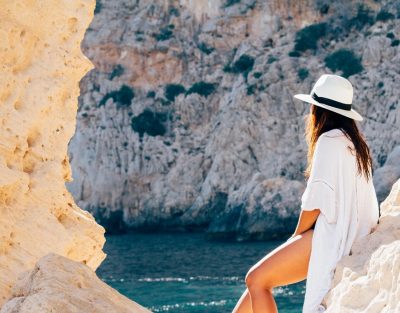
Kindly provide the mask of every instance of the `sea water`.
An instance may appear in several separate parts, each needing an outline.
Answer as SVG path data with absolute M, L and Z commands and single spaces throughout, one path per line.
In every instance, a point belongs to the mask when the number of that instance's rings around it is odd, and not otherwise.
M 130 234 L 114 236 L 108 236 L 104 249 L 108 255 L 96 272 L 101 279 L 124 295 L 155 312 L 190 313 L 214 313 L 231 312 L 241 295 L 245 289 L 245 275 L 252 265 L 284 241 L 244 242 L 232 242 L 208 241 L 202 233 L 155 233 L 151 234 Z M 274 294 L 280 313 L 296 313 L 301 312 L 305 289 L 305 280 L 291 285 L 274 288 Z

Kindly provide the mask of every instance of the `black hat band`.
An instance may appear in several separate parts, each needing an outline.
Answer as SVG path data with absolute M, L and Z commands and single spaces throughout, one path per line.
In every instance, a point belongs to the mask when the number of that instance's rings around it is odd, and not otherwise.
M 311 95 L 313 99 L 319 102 L 336 108 L 345 110 L 350 111 L 351 109 L 351 104 L 347 104 L 343 103 L 327 98 L 317 96 L 315 92 L 314 91 Z

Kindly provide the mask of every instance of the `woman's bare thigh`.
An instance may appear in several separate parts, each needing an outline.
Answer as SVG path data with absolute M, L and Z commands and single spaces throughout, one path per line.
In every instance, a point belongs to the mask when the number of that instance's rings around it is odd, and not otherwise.
M 306 279 L 308 270 L 308 265 L 311 252 L 311 248 L 313 229 L 311 229 L 303 233 L 292 238 L 279 246 L 270 252 L 253 266 L 248 273 L 246 279 L 246 283 L 253 283 L 266 288 L 271 288 L 295 283 Z

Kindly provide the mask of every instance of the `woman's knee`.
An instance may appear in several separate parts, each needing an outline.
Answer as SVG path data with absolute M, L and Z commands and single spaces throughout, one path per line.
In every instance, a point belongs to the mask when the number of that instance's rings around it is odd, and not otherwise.
M 263 289 L 268 290 L 272 289 L 273 286 L 269 283 L 268 276 L 269 275 L 264 272 L 262 276 L 261 274 L 257 268 L 251 268 L 247 273 L 245 277 L 245 283 L 249 290 L 254 289 Z
M 245 283 L 247 287 L 250 287 L 254 282 L 255 278 L 256 274 L 255 276 L 255 271 L 251 269 L 247 272 L 247 273 L 245 277 Z

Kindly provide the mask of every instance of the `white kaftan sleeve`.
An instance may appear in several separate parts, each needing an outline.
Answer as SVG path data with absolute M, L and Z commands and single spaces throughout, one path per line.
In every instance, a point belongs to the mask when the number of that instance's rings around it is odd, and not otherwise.
M 329 138 L 322 136 L 320 136 L 317 141 L 313 158 L 311 172 L 307 184 L 307 186 L 301 198 L 301 209 L 307 211 L 311 211 L 315 209 L 319 209 L 326 219 L 328 223 L 335 223 L 337 220 L 337 214 L 338 212 L 336 200 L 335 179 L 338 171 L 336 169 L 338 164 L 337 159 L 338 151 L 334 151 L 333 141 Z

